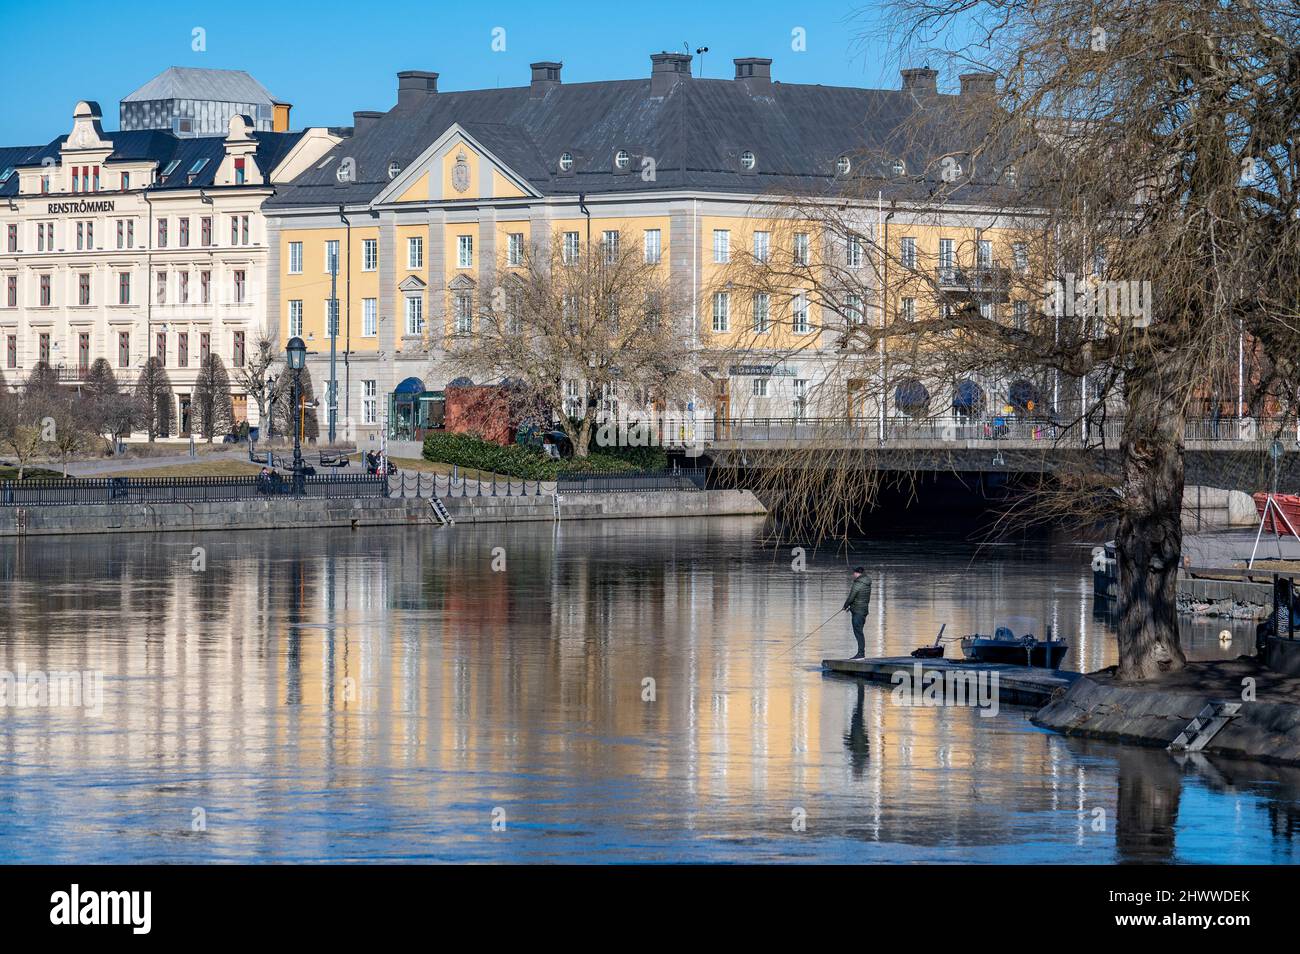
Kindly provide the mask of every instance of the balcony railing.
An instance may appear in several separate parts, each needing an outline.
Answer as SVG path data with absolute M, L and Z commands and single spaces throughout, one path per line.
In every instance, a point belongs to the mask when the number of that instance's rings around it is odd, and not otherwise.
M 979 265 L 972 267 L 953 265 L 941 265 L 936 267 L 936 283 L 941 291 L 955 293 L 1000 294 L 1008 292 L 1011 282 L 1011 270 L 1003 266 L 993 265 Z

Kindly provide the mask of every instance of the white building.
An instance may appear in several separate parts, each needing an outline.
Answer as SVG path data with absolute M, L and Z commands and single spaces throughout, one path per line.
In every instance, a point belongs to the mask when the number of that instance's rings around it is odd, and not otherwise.
M 0 150 L 0 368 L 7 386 L 20 386 L 39 362 L 47 362 L 70 385 L 82 379 L 96 358 L 106 358 L 123 386 L 132 386 L 149 357 L 163 360 L 174 392 L 173 434 L 188 435 L 190 394 L 201 362 L 208 353 L 219 354 L 230 373 L 237 421 L 258 422 L 236 374 L 265 328 L 267 235 L 260 207 L 278 183 L 292 179 L 340 141 L 340 136 L 320 128 L 284 133 L 256 131 L 247 116 L 230 116 L 225 137 L 180 137 L 158 130 L 104 132 L 98 104 L 85 101 L 76 104 L 71 132 L 40 148 Z

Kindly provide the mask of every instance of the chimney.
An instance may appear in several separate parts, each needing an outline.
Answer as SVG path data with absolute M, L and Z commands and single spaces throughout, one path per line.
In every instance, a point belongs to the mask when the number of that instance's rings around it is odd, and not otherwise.
M 991 72 L 974 72 L 960 75 L 960 92 L 963 97 L 974 96 L 990 96 L 996 94 L 996 74 Z
M 770 92 L 771 86 L 771 66 L 772 60 L 768 58 L 749 57 L 734 59 L 735 71 L 735 80 L 741 82 L 749 92 L 761 94 Z
M 353 126 L 353 136 L 361 134 L 373 126 L 385 114 L 378 111 L 354 111 L 353 116 L 354 121 Z
M 531 96 L 538 97 L 544 96 L 552 88 L 561 85 L 561 76 L 562 62 L 554 62 L 544 61 L 530 64 L 531 74 Z
M 398 106 L 407 106 L 421 104 L 428 97 L 437 93 L 437 85 L 438 73 L 412 70 L 397 73 L 398 83 Z
M 929 68 L 913 68 L 901 70 L 902 86 L 903 91 L 910 91 L 917 95 L 937 95 L 937 71 Z
M 680 81 L 689 80 L 691 76 L 690 70 L 692 57 L 687 54 L 663 52 L 651 55 L 652 67 L 650 96 L 655 97 L 662 97 L 672 90 Z

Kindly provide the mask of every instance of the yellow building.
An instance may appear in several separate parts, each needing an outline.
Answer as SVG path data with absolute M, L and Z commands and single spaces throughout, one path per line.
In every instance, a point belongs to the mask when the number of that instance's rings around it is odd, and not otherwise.
M 273 281 L 268 321 L 283 338 L 304 337 L 318 394 L 326 394 L 333 345 L 340 429 L 369 443 L 392 408 L 389 436 L 419 438 L 419 395 L 442 389 L 454 378 L 445 347 L 451 331 L 472 328 L 472 315 L 493 289 L 496 269 L 510 266 L 523 244 L 564 240 L 583 248 L 614 231 L 664 265 L 691 303 L 689 335 L 715 388 L 694 402 L 696 413 L 726 417 L 804 416 L 837 346 L 816 301 L 796 287 L 765 299 L 727 285 L 728 271 L 742 255 L 787 254 L 869 270 L 871 263 L 853 238 L 772 225 L 774 197 L 852 185 L 867 247 L 912 245 L 916 268 L 983 267 L 1010 259 L 1005 223 L 985 207 L 964 207 L 937 221 L 901 156 L 881 175 L 863 156 L 888 147 L 906 117 L 928 109 L 937 116 L 988 86 L 984 76 L 963 77 L 961 94 L 940 95 L 934 70 L 906 70 L 898 91 L 773 83 L 769 58 L 737 58 L 733 81 L 693 78 L 690 55 L 653 54 L 648 78 L 565 85 L 558 62 L 535 62 L 529 86 L 439 93 L 437 73 L 399 72 L 396 105 L 386 113 L 356 112 L 354 135 L 266 202 Z M 856 406 L 852 381 L 835 383 L 837 398 L 815 413 L 877 414 L 885 408 Z M 858 304 L 868 317 L 917 307 L 902 288 Z M 993 400 L 1007 382 L 980 382 Z M 326 315 L 336 300 L 339 320 L 332 330 Z M 575 399 L 584 393 L 581 380 L 568 383 Z M 735 346 L 744 343 L 744 363 L 735 362 Z M 1010 303 L 990 299 L 990 307 L 1011 309 Z

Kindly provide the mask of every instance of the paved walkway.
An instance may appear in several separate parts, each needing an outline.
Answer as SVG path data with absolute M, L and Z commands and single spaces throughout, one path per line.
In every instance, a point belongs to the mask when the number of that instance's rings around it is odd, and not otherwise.
M 102 458 L 91 461 L 72 462 L 68 466 L 69 477 L 94 477 L 136 470 L 145 470 L 162 467 L 220 461 L 240 460 L 247 461 L 247 445 L 232 445 L 230 449 L 199 453 L 191 457 L 186 449 L 174 455 L 151 457 Z

